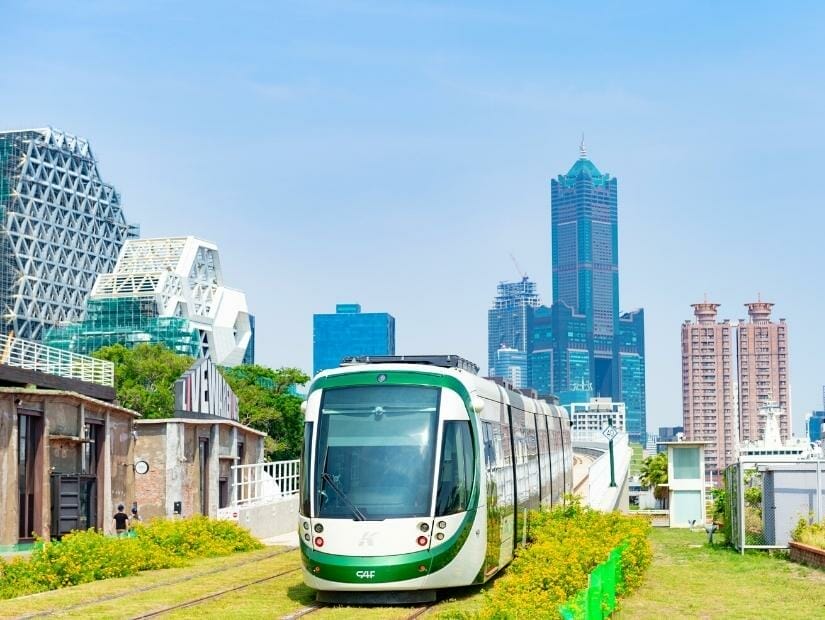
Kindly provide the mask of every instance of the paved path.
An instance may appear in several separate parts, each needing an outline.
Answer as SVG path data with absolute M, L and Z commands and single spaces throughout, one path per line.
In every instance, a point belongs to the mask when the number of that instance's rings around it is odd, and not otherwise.
M 589 469 L 594 460 L 592 457 L 581 454 L 574 454 L 573 473 L 573 493 L 586 501 L 589 491 L 589 484 L 588 479 Z

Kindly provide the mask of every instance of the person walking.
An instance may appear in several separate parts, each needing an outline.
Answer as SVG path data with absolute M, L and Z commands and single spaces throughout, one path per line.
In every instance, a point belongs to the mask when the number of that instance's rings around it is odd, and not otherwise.
M 124 511 L 124 505 L 120 503 L 117 507 L 117 513 L 114 514 L 113 519 L 117 536 L 122 537 L 126 535 L 128 527 L 129 517 Z

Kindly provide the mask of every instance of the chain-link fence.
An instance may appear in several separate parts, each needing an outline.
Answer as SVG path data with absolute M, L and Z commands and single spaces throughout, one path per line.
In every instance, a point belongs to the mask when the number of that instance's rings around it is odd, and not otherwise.
M 730 465 L 725 471 L 727 498 L 725 513 L 725 531 L 731 544 L 741 552 L 747 549 L 764 549 L 787 548 L 793 530 L 801 519 L 808 522 L 821 521 L 825 518 L 825 461 L 805 461 L 775 460 L 764 462 L 749 460 Z

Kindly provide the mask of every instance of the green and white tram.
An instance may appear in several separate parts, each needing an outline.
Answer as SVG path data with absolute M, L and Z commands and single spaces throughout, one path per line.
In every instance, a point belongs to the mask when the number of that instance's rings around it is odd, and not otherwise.
M 512 560 L 516 545 L 527 538 L 529 510 L 559 504 L 572 489 L 572 453 L 569 418 L 564 408 L 530 398 L 474 374 L 470 363 L 455 356 L 408 357 L 376 358 L 320 373 L 312 382 L 306 403 L 304 442 L 301 467 L 299 531 L 305 584 L 317 590 L 319 600 L 332 601 L 369 599 L 402 602 L 434 600 L 436 590 L 485 582 Z

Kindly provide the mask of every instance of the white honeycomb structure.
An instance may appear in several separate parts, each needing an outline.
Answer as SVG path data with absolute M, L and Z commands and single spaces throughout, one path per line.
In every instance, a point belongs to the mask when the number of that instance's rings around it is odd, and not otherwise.
M 246 297 L 243 292 L 224 286 L 218 251 L 213 243 L 190 236 L 131 240 L 125 243 L 112 273 L 100 274 L 89 298 L 94 301 L 108 299 L 152 299 L 159 317 L 182 317 L 198 332 L 200 340 L 200 357 L 210 357 L 217 365 L 230 366 L 241 364 L 252 335 Z
M 42 129 L 0 132 L 0 332 L 37 340 L 41 339 L 50 327 L 81 318 L 87 297 L 98 275 L 112 270 L 125 239 L 136 235 L 135 229 L 126 222 L 117 191 L 101 179 L 95 158 L 86 140 L 49 128 Z

